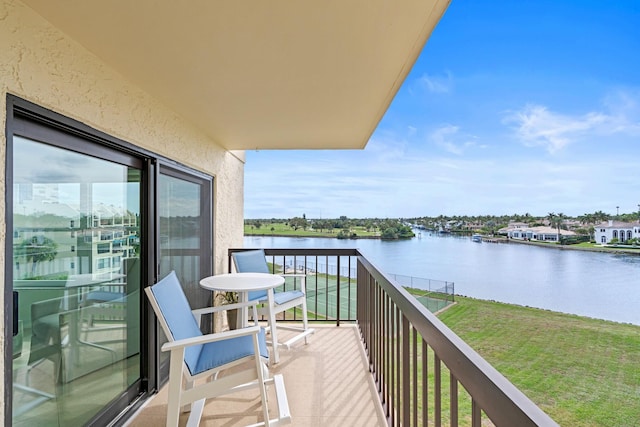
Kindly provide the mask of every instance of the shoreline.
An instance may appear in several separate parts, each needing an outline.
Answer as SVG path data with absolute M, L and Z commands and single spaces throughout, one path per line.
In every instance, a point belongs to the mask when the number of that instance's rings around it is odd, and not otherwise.
M 613 248 L 607 247 L 578 247 L 575 245 L 560 245 L 553 243 L 548 243 L 533 241 L 527 241 L 516 239 L 509 239 L 502 237 L 489 237 L 483 236 L 483 243 L 512 243 L 521 244 L 560 250 L 573 250 L 595 252 L 603 253 L 624 254 L 640 256 L 640 249 Z M 261 233 L 257 234 L 244 234 L 244 237 L 278 237 L 301 238 L 326 238 L 337 239 L 337 236 L 317 235 L 302 235 Z M 380 236 L 358 236 L 355 238 L 341 239 L 344 240 L 376 239 L 383 240 Z M 395 239 L 398 240 L 406 240 L 404 239 Z
M 247 234 L 245 232 L 244 237 L 278 237 L 301 238 L 323 238 L 338 239 L 335 234 L 330 236 L 324 235 L 299 235 L 271 233 L 267 234 L 253 234 L 255 233 Z M 340 240 L 350 240 L 371 239 L 375 239 L 384 240 L 379 236 L 358 236 L 355 238 L 346 238 Z M 395 239 L 398 240 L 405 240 L 403 239 Z
M 573 250 L 617 254 L 615 253 L 620 253 L 634 255 L 640 255 L 640 249 L 613 248 L 603 247 L 581 247 L 573 245 L 560 245 L 553 243 L 553 244 L 541 242 L 528 241 L 524 241 L 516 239 L 504 239 L 504 243 L 513 243 L 522 244 L 561 250 Z

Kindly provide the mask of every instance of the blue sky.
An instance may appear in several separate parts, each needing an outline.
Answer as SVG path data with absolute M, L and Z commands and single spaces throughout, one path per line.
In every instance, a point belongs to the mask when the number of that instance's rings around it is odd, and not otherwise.
M 248 151 L 245 169 L 245 218 L 289 218 L 305 214 L 307 218 L 365 217 L 400 218 L 446 215 L 529 214 L 543 216 L 552 211 L 574 216 L 601 210 L 610 214 L 636 212 L 640 203 L 640 1 L 493 1 L 453 0 L 364 150 Z

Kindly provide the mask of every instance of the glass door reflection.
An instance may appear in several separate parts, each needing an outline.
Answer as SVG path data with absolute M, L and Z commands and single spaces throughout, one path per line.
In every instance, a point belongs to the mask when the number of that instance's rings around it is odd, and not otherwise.
M 200 279 L 212 274 L 211 189 L 211 180 L 183 171 L 161 166 L 158 187 L 158 206 L 160 238 L 159 243 L 159 278 L 163 277 L 173 270 L 177 275 L 192 308 L 208 307 L 212 304 L 211 292 L 203 290 L 199 285 Z M 166 379 L 169 357 L 168 352 L 160 352 L 161 375 Z M 213 331 L 211 320 L 208 315 L 205 321 L 204 333 Z M 159 347 L 168 340 L 159 327 Z
M 13 341 L 13 426 L 60 426 L 83 425 L 140 379 L 140 231 L 141 169 L 14 136 L 13 143 L 13 288 L 19 294 L 18 315 L 19 330 Z

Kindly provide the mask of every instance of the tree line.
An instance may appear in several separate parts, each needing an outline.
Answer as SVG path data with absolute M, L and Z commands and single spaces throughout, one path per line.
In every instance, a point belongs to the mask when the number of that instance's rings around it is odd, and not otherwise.
M 519 222 L 524 223 L 531 227 L 546 225 L 557 229 L 559 234 L 560 229 L 570 229 L 579 234 L 588 235 L 593 235 L 594 226 L 608 220 L 615 220 L 623 222 L 634 222 L 640 220 L 640 212 L 610 214 L 600 210 L 573 217 L 560 213 L 551 212 L 543 216 L 534 216 L 529 213 L 505 215 L 444 215 L 407 218 L 349 218 L 345 216 L 327 219 L 307 219 L 305 214 L 291 218 L 249 219 L 245 220 L 245 224 L 258 229 L 277 223 L 285 223 L 294 230 L 305 230 L 312 229 L 321 232 L 337 233 L 338 238 L 351 238 L 358 237 L 353 228 L 359 228 L 369 232 L 377 232 L 381 238 L 393 239 L 414 237 L 412 226 L 433 230 L 443 230 L 466 233 L 475 232 L 486 234 L 495 234 L 499 229 L 507 227 L 511 222 Z
M 343 239 L 363 237 L 363 233 L 367 235 L 375 235 L 383 239 L 398 239 L 415 237 L 410 224 L 402 222 L 400 219 L 381 219 L 377 218 L 355 219 L 342 216 L 338 218 L 328 219 L 307 219 L 304 214 L 300 217 L 296 217 L 285 219 L 281 218 L 263 219 L 249 219 L 245 220 L 245 225 L 249 226 L 253 229 L 259 230 L 265 228 L 275 231 L 274 224 L 284 224 L 295 231 L 300 230 L 306 231 L 312 229 L 322 234 L 323 233 L 335 234 L 335 237 Z

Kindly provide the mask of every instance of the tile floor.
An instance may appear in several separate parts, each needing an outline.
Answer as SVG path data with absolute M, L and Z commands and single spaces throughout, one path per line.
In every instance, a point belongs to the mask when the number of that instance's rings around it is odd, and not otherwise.
M 378 399 L 367 366 L 357 329 L 352 325 L 333 326 L 315 325 L 316 333 L 311 336 L 309 344 L 298 343 L 290 350 L 281 351 L 280 362 L 271 368 L 272 373 L 281 373 L 284 377 L 292 418 L 291 426 L 338 426 L 369 427 L 386 425 Z M 256 388 L 207 401 L 200 426 L 244 426 L 262 421 L 260 399 Z M 165 385 L 128 423 L 129 427 L 165 426 L 167 389 Z M 183 414 L 179 426 L 186 426 L 187 414 Z M 276 399 L 269 399 L 274 407 Z M 276 414 L 275 407 L 269 410 Z

